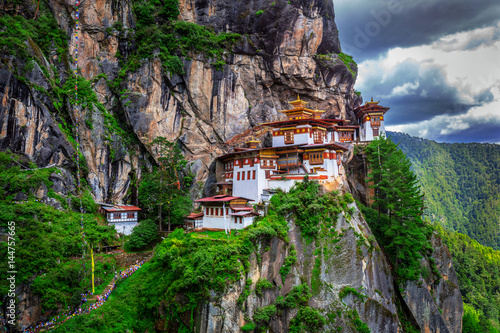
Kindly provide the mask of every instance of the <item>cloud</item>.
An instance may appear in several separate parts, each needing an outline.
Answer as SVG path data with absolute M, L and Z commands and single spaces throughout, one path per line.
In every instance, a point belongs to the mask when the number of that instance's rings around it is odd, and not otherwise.
M 404 132 L 414 136 L 445 142 L 500 142 L 500 90 L 495 88 L 492 93 L 497 100 L 480 106 L 470 108 L 466 113 L 457 115 L 438 115 L 429 120 L 413 123 L 388 126 L 387 129 L 391 131 Z
M 359 77 L 355 88 L 362 92 L 363 98 L 368 99 L 372 96 L 377 100 L 381 100 L 381 105 L 387 106 L 391 108 L 386 118 L 387 124 L 393 126 L 428 121 L 440 115 L 453 116 L 466 114 L 470 109 L 491 103 L 500 100 L 500 96 L 495 96 L 492 91 L 500 86 L 500 40 L 492 44 L 476 49 L 467 49 L 450 52 L 434 45 L 424 45 L 407 48 L 396 48 L 388 50 L 384 56 L 364 61 L 359 64 Z M 457 129 L 466 129 L 468 123 L 457 120 L 455 122 L 447 124 L 442 134 L 436 131 L 428 131 L 425 135 L 449 135 Z M 462 33 L 447 36 L 446 40 L 465 40 Z M 473 30 L 469 33 L 476 36 L 479 31 Z
M 471 0 L 452 1 L 438 0 L 337 0 L 335 4 L 336 22 L 339 28 L 341 41 L 344 52 L 351 54 L 358 62 L 384 55 L 387 50 L 397 47 L 406 48 L 426 44 L 431 44 L 447 36 L 480 28 L 497 27 L 500 15 L 500 2 L 496 0 L 483 0 L 479 1 Z M 448 50 L 461 49 L 474 49 L 485 44 L 494 42 L 498 35 L 488 30 L 481 35 L 462 40 L 442 40 L 441 42 Z
M 470 31 L 458 33 L 454 35 L 442 37 L 431 45 L 434 48 L 448 52 L 470 50 L 476 50 L 480 47 L 486 47 L 491 46 L 495 43 L 500 40 L 500 21 L 496 24 L 498 25 L 485 28 L 477 29 Z

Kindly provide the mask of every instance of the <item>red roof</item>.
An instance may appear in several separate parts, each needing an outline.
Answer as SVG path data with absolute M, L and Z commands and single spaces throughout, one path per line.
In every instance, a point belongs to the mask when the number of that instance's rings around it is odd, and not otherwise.
M 185 218 L 190 219 L 196 219 L 200 218 L 204 216 L 204 213 L 203 212 L 199 213 L 193 213 L 195 212 L 188 214 L 190 215 L 185 216 Z
M 104 211 L 111 212 L 130 211 L 141 211 L 142 209 L 138 207 L 130 205 L 116 205 L 111 208 L 102 207 Z
M 243 198 L 243 197 L 224 195 L 217 195 L 217 196 L 202 198 L 195 201 L 198 202 L 228 202 L 237 199 L 241 199 L 249 201 L 251 201 L 251 199 Z

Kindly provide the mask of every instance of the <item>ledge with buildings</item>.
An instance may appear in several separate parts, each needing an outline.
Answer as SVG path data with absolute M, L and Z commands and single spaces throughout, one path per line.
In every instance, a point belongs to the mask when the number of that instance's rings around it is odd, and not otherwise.
M 287 191 L 298 181 L 302 181 L 306 175 L 323 183 L 333 181 L 340 175 L 342 166 L 342 155 L 350 149 L 349 144 L 370 141 L 385 133 L 384 115 L 389 108 L 379 106 L 377 102 L 368 102 L 354 110 L 358 125 L 352 125 L 346 119 L 322 119 L 323 110 L 313 110 L 306 107 L 307 103 L 299 98 L 291 103 L 292 109 L 280 111 L 287 116 L 287 120 L 261 124 L 272 133 L 272 147 L 258 148 L 260 141 L 255 139 L 246 142 L 247 148 L 237 148 L 232 152 L 217 158 L 223 165 L 223 176 L 217 184 L 220 195 L 195 201 L 201 206 L 202 213 L 188 215 L 185 220 L 192 228 L 241 229 L 252 223 L 254 216 L 259 215 L 248 205 L 267 202 L 277 189 Z M 244 209 L 233 209 L 239 206 Z

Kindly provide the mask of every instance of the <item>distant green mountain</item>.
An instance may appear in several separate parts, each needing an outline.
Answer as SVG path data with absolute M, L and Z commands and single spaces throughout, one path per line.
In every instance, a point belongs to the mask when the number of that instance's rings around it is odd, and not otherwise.
M 464 143 L 457 144 L 438 143 L 434 141 L 413 137 L 402 133 L 388 132 L 388 136 L 406 153 L 412 162 L 413 167 L 420 180 L 426 196 L 427 215 L 432 220 L 447 229 L 465 234 L 476 240 L 480 243 L 498 250 L 500 245 L 500 145 L 492 144 Z

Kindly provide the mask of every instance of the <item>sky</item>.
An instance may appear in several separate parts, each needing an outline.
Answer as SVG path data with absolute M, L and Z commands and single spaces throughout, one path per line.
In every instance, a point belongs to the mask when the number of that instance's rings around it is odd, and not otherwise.
M 500 0 L 333 0 L 337 24 L 343 52 L 352 55 L 358 66 L 358 77 L 355 87 L 367 102 L 372 97 L 382 105 L 390 108 L 385 118 L 387 130 L 403 132 L 416 136 L 441 142 L 479 142 L 500 143 Z

